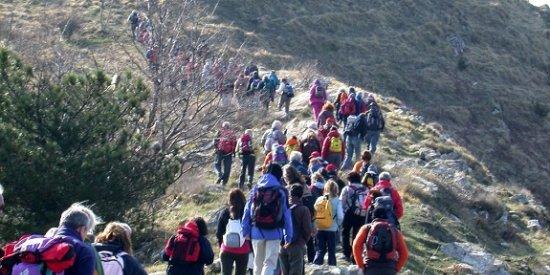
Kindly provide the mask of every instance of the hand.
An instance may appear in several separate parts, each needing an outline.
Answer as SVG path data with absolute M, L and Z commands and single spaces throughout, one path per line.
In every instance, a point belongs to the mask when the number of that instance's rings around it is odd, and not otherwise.
M 285 243 L 283 246 L 284 249 L 288 249 L 290 247 L 290 243 Z

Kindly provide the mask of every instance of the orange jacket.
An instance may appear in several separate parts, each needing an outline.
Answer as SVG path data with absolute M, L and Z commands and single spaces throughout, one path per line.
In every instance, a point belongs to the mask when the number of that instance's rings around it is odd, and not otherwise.
M 359 231 L 353 243 L 353 255 L 356 263 L 362 270 L 369 266 L 365 266 L 365 263 L 363 255 L 365 247 L 365 243 L 370 229 L 370 224 L 368 225 L 363 225 Z M 403 267 L 406 263 L 408 259 L 408 249 L 403 237 L 402 233 L 398 230 L 396 230 L 397 236 L 397 245 L 396 250 L 398 253 L 398 259 L 396 263 L 396 271 L 399 272 Z

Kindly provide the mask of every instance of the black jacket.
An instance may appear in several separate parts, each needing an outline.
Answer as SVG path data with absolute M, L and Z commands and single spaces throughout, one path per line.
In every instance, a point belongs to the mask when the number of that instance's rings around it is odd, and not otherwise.
M 133 256 L 129 255 L 124 255 L 120 257 L 124 260 L 124 265 L 123 269 L 124 275 L 146 275 L 147 273 L 139 263 Z M 98 243 L 94 243 L 93 246 L 97 252 L 106 251 L 112 252 L 114 256 L 119 253 L 123 252 L 122 245 L 117 242 L 109 242 L 111 243 L 104 244 Z

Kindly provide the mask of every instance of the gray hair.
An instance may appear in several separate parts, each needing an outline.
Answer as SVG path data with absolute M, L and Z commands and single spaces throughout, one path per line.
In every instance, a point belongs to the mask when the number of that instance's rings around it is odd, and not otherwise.
M 225 120 L 222 124 L 222 128 L 226 129 L 230 127 L 230 122 L 226 121 Z
M 290 154 L 290 158 L 289 156 L 290 161 L 297 162 L 301 162 L 303 158 L 302 155 L 302 153 L 298 151 L 292 151 Z
M 73 229 L 77 229 L 84 226 L 87 232 L 92 233 L 95 229 L 96 225 L 100 223 L 100 218 L 96 216 L 94 212 L 89 208 L 81 203 L 74 203 L 67 209 L 63 212 L 60 219 L 59 226 L 65 226 L 69 227 Z
M 272 129 L 276 129 L 279 130 L 282 128 L 282 122 L 278 120 L 274 120 L 272 124 Z
M 379 179 L 382 180 L 391 180 L 391 176 L 389 172 L 382 172 L 381 174 L 380 172 Z
M 253 133 L 252 129 L 246 129 L 244 133 L 251 136 L 251 138 Z

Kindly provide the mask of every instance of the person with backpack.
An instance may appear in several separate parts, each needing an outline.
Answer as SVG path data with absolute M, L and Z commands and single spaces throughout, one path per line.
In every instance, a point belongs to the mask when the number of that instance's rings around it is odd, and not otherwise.
M 246 89 L 248 94 L 251 95 L 252 95 L 257 91 L 259 86 L 262 81 L 262 79 L 259 74 L 258 71 L 255 71 L 251 73 L 251 77 L 249 79 L 248 84 Z
M 370 166 L 375 166 L 371 163 L 372 157 L 372 155 L 368 150 L 364 150 L 362 154 L 361 155 L 361 160 L 357 161 L 354 165 L 352 171 L 360 174 L 361 177 L 363 177 L 369 169 Z
M 231 128 L 230 123 L 226 121 L 222 123 L 222 127 L 218 132 L 214 143 L 216 150 L 216 158 L 215 167 L 218 177 L 216 184 L 221 184 L 225 186 L 229 180 L 231 169 L 233 157 L 236 148 L 237 142 L 236 136 L 234 132 Z
M 391 185 L 391 175 L 387 172 L 382 172 L 379 176 L 379 180 L 377 184 L 370 190 L 372 190 L 366 198 L 364 204 L 364 209 L 369 209 L 373 204 L 375 208 L 379 206 L 387 211 L 387 218 L 396 226 L 398 226 L 398 222 L 402 217 L 404 213 L 403 205 L 402 200 L 400 196 L 398 191 Z M 381 194 L 381 197 L 374 198 L 372 194 L 374 190 L 378 190 Z
M 196 218 L 183 222 L 178 226 L 177 233 L 171 237 L 166 243 L 162 256 L 163 260 L 168 262 L 166 274 L 171 275 L 189 274 L 190 275 L 204 275 L 204 266 L 212 264 L 214 259 L 214 254 L 210 243 L 207 238 L 208 231 L 206 223 L 200 216 Z
M 288 159 L 284 146 L 278 144 L 274 144 L 272 149 L 266 156 L 261 170 L 266 171 L 267 166 L 273 164 L 277 164 L 281 166 L 285 165 L 288 163 Z
M 332 164 L 328 164 L 323 171 L 323 175 L 327 181 L 332 180 L 336 182 L 338 186 L 340 193 L 345 186 L 346 186 L 346 182 L 340 178 L 338 174 L 338 170 L 336 166 Z
M 309 166 L 310 159 L 313 152 L 320 152 L 322 148 L 320 143 L 315 132 L 311 130 L 312 131 L 308 131 L 307 136 L 305 139 L 300 142 L 300 151 L 302 154 L 302 159 L 304 163 L 305 166 Z
M 289 111 L 291 99 L 295 96 L 294 88 L 289 81 L 286 77 L 282 79 L 282 83 L 279 87 L 278 92 L 281 94 L 279 103 L 278 108 L 280 112 L 283 106 L 285 107 L 285 115 L 288 117 L 290 113 Z
M 343 213 L 342 204 L 338 196 L 338 187 L 335 181 L 330 180 L 324 185 L 323 195 L 318 198 L 315 203 L 315 223 L 317 230 L 316 238 L 315 242 L 316 246 L 316 254 L 313 263 L 317 265 L 323 265 L 325 255 L 328 251 L 328 264 L 332 266 L 336 265 L 336 254 L 337 231 L 343 220 Z
M 341 88 L 338 93 L 336 99 L 334 103 L 336 116 L 338 122 L 342 121 L 341 113 L 340 112 L 342 104 L 345 102 L 348 97 L 348 95 L 345 89 L 343 88 Z
M 95 239 L 93 246 L 100 256 L 103 269 L 105 275 L 146 275 L 147 273 L 139 263 L 133 256 L 131 237 L 132 232 L 130 227 L 127 224 L 118 222 L 110 222 L 105 228 Z
M 327 101 L 323 106 L 322 109 L 321 113 L 318 115 L 317 124 L 318 122 L 317 127 L 319 128 L 324 125 L 325 125 L 328 118 L 330 118 L 335 119 L 334 112 L 334 105 L 330 102 Z
M 274 100 L 275 92 L 280 84 L 280 81 L 274 70 L 272 70 L 268 76 L 269 82 L 268 88 L 271 102 L 275 101 Z
M 297 136 L 292 136 L 291 138 L 287 140 L 284 146 L 285 148 L 285 150 L 288 156 L 294 151 L 298 151 L 300 150 L 300 146 L 299 141 Z
M 317 138 L 321 144 L 322 145 L 329 132 L 331 131 L 332 127 L 337 127 L 336 122 L 336 120 L 332 117 L 328 117 L 330 118 L 327 118 L 325 125 L 319 128 L 318 129 L 317 134 Z
M 349 185 L 343 188 L 340 197 L 342 204 L 344 215 L 342 234 L 342 243 L 343 253 L 347 261 L 352 263 L 355 261 L 352 257 L 352 248 L 351 243 L 356 236 L 360 228 L 364 225 L 367 213 L 366 209 L 363 204 L 364 201 L 368 193 L 368 188 L 361 183 L 361 178 L 359 174 L 355 172 L 350 172 L 347 177 Z
M 251 189 L 253 182 L 254 176 L 254 172 L 256 160 L 255 152 L 252 139 L 252 129 L 246 129 L 244 133 L 240 138 L 237 145 L 240 158 L 241 156 L 241 171 L 239 179 L 239 188 L 242 190 L 244 187 L 245 179 L 248 174 L 248 188 Z
M 255 72 L 259 72 L 259 70 L 257 66 L 258 65 L 256 65 L 252 63 L 250 65 L 246 66 L 245 71 L 244 69 L 244 74 L 247 76 L 254 73 Z
M 375 101 L 370 103 L 368 111 L 366 115 L 367 135 L 366 133 L 365 140 L 369 150 L 373 155 L 377 148 L 377 144 L 379 140 L 381 132 L 385 129 L 385 121 L 382 113 L 379 107 Z
M 285 245 L 289 244 L 293 239 L 292 217 L 287 205 L 287 197 L 279 181 L 273 174 L 265 174 L 260 177 L 258 182 L 251 192 L 245 207 L 243 221 L 243 235 L 247 238 L 252 240 L 253 251 L 255 255 L 254 264 L 254 275 L 267 274 L 274 274 L 277 265 L 281 242 L 282 239 Z
M 339 115 L 344 126 L 347 125 L 347 118 L 352 115 L 356 115 L 356 97 L 354 88 L 350 88 L 350 92 L 345 101 L 342 102 L 341 105 L 339 112 Z
M 357 266 L 363 270 L 365 275 L 394 275 L 401 271 L 408 259 L 408 250 L 403 234 L 387 221 L 386 212 L 382 209 L 377 209 L 374 213 L 374 222 L 362 226 L 357 235 L 353 243 L 353 253 Z
M 223 211 L 218 220 L 216 234 L 217 240 L 220 250 L 221 269 L 223 275 L 229 275 L 233 274 L 233 267 L 235 264 L 235 274 L 246 274 L 248 261 L 251 250 L 250 240 L 245 240 L 242 231 L 242 220 L 246 203 L 246 198 L 243 192 L 239 189 L 232 189 L 229 193 L 229 200 L 228 207 Z
M 282 271 L 282 275 L 299 275 L 303 274 L 305 246 L 311 237 L 313 231 L 311 212 L 302 202 L 302 198 L 304 191 L 303 185 L 298 183 L 290 186 L 290 207 L 293 229 L 293 237 L 290 243 L 284 245 L 281 250 L 279 258 L 281 263 Z
M 261 103 L 265 110 L 266 112 L 269 108 L 269 104 L 271 100 L 271 95 L 273 88 L 273 83 L 272 83 L 267 75 L 265 75 L 262 81 L 257 85 L 256 90 L 259 91 L 259 98 Z
M 136 10 L 133 10 L 129 16 L 128 19 L 129 23 L 130 21 L 130 25 L 132 36 L 132 37 L 135 41 L 136 35 L 136 30 L 139 25 L 140 21 L 139 14 Z
M 323 106 L 327 100 L 328 96 L 325 87 L 323 87 L 320 80 L 316 79 L 309 89 L 309 96 L 310 94 L 309 102 L 311 106 L 312 110 L 313 118 L 314 118 L 316 122 Z
M 290 154 L 288 166 L 290 166 L 294 168 L 304 179 L 309 176 L 308 170 L 304 164 L 302 157 L 302 153 L 298 151 L 294 151 L 290 153 Z
M 270 129 L 263 133 L 262 140 L 261 145 L 262 145 L 264 149 L 264 153 L 267 154 L 273 149 L 273 145 L 279 144 L 280 145 L 285 145 L 286 141 L 287 141 L 286 134 L 286 129 L 283 133 L 282 129 L 282 125 L 281 121 L 278 120 L 274 120 L 271 129 Z
M 248 84 L 247 79 L 243 73 L 240 73 L 235 81 L 233 85 L 234 93 L 237 98 L 239 98 L 240 99 L 236 101 L 242 106 L 242 97 L 246 95 L 247 87 Z
M 347 123 L 345 126 L 344 132 L 345 144 L 346 148 L 344 160 L 341 169 L 346 170 L 350 169 L 353 162 L 360 156 L 361 152 L 361 134 L 364 129 L 361 129 L 362 125 L 361 121 L 357 119 L 356 115 L 350 115 L 347 119 Z
M 342 159 L 344 158 L 345 150 L 345 145 L 341 136 L 336 127 L 337 126 L 333 126 L 324 141 L 322 150 L 321 154 L 323 158 L 329 163 L 334 164 L 338 169 L 341 165 Z
M 357 116 L 361 114 L 361 113 L 365 113 L 368 110 L 365 102 L 363 99 L 363 94 L 362 92 L 358 92 L 356 95 L 355 100 L 356 105 L 355 110 L 355 115 Z

